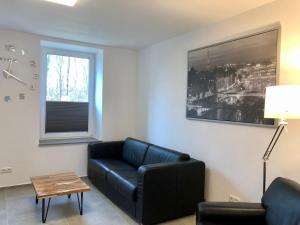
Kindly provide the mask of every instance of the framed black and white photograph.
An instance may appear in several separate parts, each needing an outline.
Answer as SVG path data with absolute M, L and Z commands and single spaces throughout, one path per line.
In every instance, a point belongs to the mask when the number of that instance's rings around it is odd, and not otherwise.
M 264 119 L 264 109 L 265 91 L 266 87 L 276 85 L 277 78 L 278 56 L 278 44 L 279 28 L 278 28 L 221 43 L 198 49 L 192 50 L 188 52 L 188 78 L 187 91 L 186 114 L 187 119 L 208 120 L 214 121 L 229 122 L 257 125 L 274 126 L 275 121 L 272 119 Z

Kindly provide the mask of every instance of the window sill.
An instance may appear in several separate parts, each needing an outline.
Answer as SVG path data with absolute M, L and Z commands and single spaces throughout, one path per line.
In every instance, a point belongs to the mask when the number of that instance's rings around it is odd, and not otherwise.
M 59 145 L 72 144 L 82 144 L 87 143 L 100 141 L 98 139 L 94 138 L 61 138 L 59 139 L 40 139 L 39 142 L 39 146 Z

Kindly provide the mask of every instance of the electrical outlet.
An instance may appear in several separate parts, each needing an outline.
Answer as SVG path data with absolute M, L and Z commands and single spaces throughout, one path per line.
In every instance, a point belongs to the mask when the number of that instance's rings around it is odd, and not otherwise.
M 4 174 L 7 173 L 12 173 L 12 167 L 4 167 L 0 169 L 0 173 Z
M 229 197 L 229 202 L 240 202 L 241 201 L 240 197 L 230 194 Z

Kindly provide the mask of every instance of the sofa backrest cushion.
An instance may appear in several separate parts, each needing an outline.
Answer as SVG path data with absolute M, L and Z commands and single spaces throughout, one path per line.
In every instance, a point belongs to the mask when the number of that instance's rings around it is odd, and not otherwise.
M 296 225 L 300 224 L 300 185 L 293 181 L 288 179 L 282 178 L 276 178 L 271 184 L 263 196 L 262 201 L 263 205 L 266 209 L 266 221 L 268 225 Z
M 157 163 L 170 162 L 182 161 L 189 160 L 190 158 L 190 156 L 186 154 L 175 151 L 157 146 L 153 145 L 150 145 L 147 151 L 143 165 L 153 164 Z
M 122 153 L 122 157 L 124 161 L 137 168 L 141 166 L 144 160 L 146 152 L 148 148 L 149 144 L 146 143 L 141 141 L 130 138 L 127 138 L 124 143 Z

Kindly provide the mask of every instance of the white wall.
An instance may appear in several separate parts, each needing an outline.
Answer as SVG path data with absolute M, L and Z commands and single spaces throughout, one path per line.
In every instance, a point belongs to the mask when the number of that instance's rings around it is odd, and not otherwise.
M 240 196 L 244 200 L 256 201 L 260 199 L 262 191 L 262 156 L 275 129 L 238 125 L 186 120 L 185 115 L 186 89 L 187 79 L 187 51 L 244 35 L 278 22 L 282 24 L 281 47 L 281 59 L 280 84 L 300 83 L 300 33 L 300 0 L 280 0 L 206 28 L 153 45 L 140 51 L 138 63 L 138 133 L 139 137 L 153 143 L 186 152 L 196 158 L 204 161 L 207 167 L 206 196 L 208 200 L 227 200 L 230 193 Z M 299 128 L 300 122 L 290 121 L 288 133 L 284 133 L 272 155 L 269 165 L 268 183 L 278 176 L 284 176 L 300 181 L 300 132 Z
M 0 187 L 25 183 L 28 183 L 30 176 L 61 172 L 66 171 L 74 171 L 79 175 L 86 175 L 87 144 L 65 145 L 46 147 L 38 147 L 39 135 L 39 90 L 32 92 L 26 89 L 12 80 L 5 80 L 1 72 L 0 79 L 0 168 L 8 166 L 13 167 L 13 173 L 9 174 L 0 174 Z M 102 135 L 102 140 L 115 140 L 122 139 L 128 136 L 135 136 L 136 82 L 137 52 L 129 49 L 98 46 L 66 41 L 28 34 L 0 29 L 0 57 L 11 55 L 4 48 L 4 44 L 14 44 L 17 48 L 22 48 L 27 52 L 25 57 L 18 56 L 20 60 L 16 65 L 15 70 L 24 80 L 29 80 L 33 73 L 40 71 L 40 40 L 44 40 L 76 44 L 97 48 L 102 48 L 104 52 L 103 101 Z M 35 60 L 38 65 L 36 69 L 32 69 L 29 65 L 29 60 Z M 26 100 L 22 101 L 18 100 L 18 94 L 23 92 L 26 93 Z M 7 95 L 12 96 L 13 101 L 9 103 L 5 103 L 3 99 Z M 5 69 L 8 65 L 0 60 L 0 70 Z

